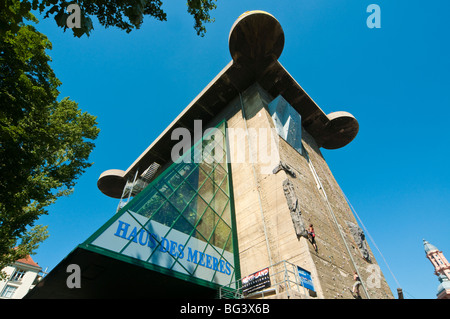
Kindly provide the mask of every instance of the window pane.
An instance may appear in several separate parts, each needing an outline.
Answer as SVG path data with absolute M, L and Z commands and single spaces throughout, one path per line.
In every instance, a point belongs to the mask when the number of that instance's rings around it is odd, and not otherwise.
M 210 203 L 210 205 L 219 216 L 223 214 L 222 213 L 228 201 L 228 197 L 219 187 L 216 191 L 216 193 L 213 200 Z
M 178 219 L 173 226 L 173 228 L 181 232 L 190 235 L 193 229 L 193 227 L 181 214 Z
M 227 242 L 225 248 L 226 251 L 233 252 L 233 245 L 232 236 L 232 232 L 229 233 L 229 239 L 228 237 Z
M 172 205 L 170 202 L 166 201 L 152 217 L 152 221 L 153 220 L 169 227 L 171 227 L 176 218 L 177 218 L 179 214 L 178 210 L 174 207 Z
M 174 169 L 176 169 L 179 174 L 184 178 L 186 178 L 197 166 L 197 164 L 193 163 L 180 163 L 179 165 L 175 165 Z
M 12 297 L 14 294 L 17 288 L 13 286 L 7 285 L 2 294 L 2 297 L 8 298 L 12 298 Z
M 230 196 L 229 188 L 228 177 L 227 175 L 222 181 L 220 185 L 220 187 L 224 193 L 228 196 Z
M 230 205 L 230 201 L 228 201 L 225 208 L 224 209 L 222 213 L 221 217 L 227 224 L 227 225 L 231 227 L 232 223 L 231 222 L 231 214 Z
M 209 242 L 215 246 L 219 248 L 225 248 L 225 245 L 228 239 L 231 229 L 222 219 L 219 219 L 216 227 L 214 233 L 212 240 Z
M 200 190 L 199 191 L 200 196 L 208 203 L 211 201 L 217 188 L 217 186 L 213 183 L 211 179 L 210 180 L 209 178 L 205 180 Z
M 153 215 L 159 208 L 164 203 L 165 199 L 157 190 L 152 187 L 145 191 L 149 192 L 145 194 L 145 199 L 141 201 L 143 204 L 139 205 L 135 205 L 133 201 L 130 206 L 130 210 L 142 215 L 146 217 L 149 217 Z
M 203 162 L 199 164 L 199 166 L 205 173 L 205 174 L 209 176 L 212 172 L 216 164 L 215 163 L 211 163 Z
M 227 175 L 227 173 L 220 164 L 217 164 L 214 171 L 213 178 L 216 184 L 219 185 L 221 184 Z
M 182 213 L 184 218 L 191 223 L 191 224 L 194 228 L 202 214 L 205 210 L 207 206 L 207 205 L 204 201 L 200 196 L 196 195 Z
M 186 177 L 186 182 L 195 189 L 197 190 L 202 183 L 202 182 L 206 180 L 207 177 L 205 173 L 197 166 L 195 169 L 193 169 L 189 176 Z
M 186 183 L 183 183 L 179 185 L 179 186 L 169 199 L 170 202 L 177 208 L 179 212 L 182 212 L 193 197 L 196 193 L 194 189 Z
M 209 207 L 205 210 L 205 211 L 196 229 L 198 230 L 205 240 L 209 239 L 212 233 L 214 227 L 217 221 L 218 217 L 213 210 Z
M 166 179 L 166 182 L 170 187 L 171 185 L 171 189 L 174 190 L 178 187 L 183 180 L 183 178 L 174 170 L 172 170 L 165 179 Z
M 156 189 L 167 198 L 172 194 L 173 190 L 166 184 L 165 179 L 163 179 L 158 182 L 158 183 L 154 185 L 155 190 Z

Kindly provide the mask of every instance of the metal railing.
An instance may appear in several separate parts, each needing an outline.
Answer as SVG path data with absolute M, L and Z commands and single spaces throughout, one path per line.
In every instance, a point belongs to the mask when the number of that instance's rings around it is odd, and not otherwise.
M 297 266 L 284 260 L 273 265 L 269 266 L 270 287 L 249 293 L 246 293 L 243 288 L 242 278 L 225 286 L 220 287 L 218 294 L 219 299 L 251 299 L 272 297 L 278 294 L 284 294 L 282 298 L 288 299 L 292 297 L 305 299 L 310 297 L 309 291 L 303 284 L 299 276 Z

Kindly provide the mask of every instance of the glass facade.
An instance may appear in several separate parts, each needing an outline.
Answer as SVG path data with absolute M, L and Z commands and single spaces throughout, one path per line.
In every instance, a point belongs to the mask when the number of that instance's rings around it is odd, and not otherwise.
M 231 189 L 231 178 L 227 161 L 227 155 L 225 122 L 222 123 L 212 130 L 170 166 L 116 214 L 114 218 L 104 226 L 97 236 L 89 240 L 90 244 L 164 268 L 189 277 L 203 280 L 221 285 L 229 285 L 239 274 L 238 267 L 234 227 L 234 216 Z

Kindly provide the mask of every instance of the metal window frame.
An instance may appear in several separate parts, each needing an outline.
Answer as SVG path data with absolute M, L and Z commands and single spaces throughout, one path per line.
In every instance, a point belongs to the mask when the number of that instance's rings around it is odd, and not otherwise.
M 210 281 L 192 276 L 199 266 L 198 263 L 192 272 L 188 271 L 178 260 L 180 258 L 172 256 L 175 259 L 170 268 L 165 268 L 149 262 L 155 251 L 157 251 L 162 243 L 153 237 L 158 243 L 146 261 L 136 260 L 135 258 L 121 254 L 130 244 L 135 237 L 131 238 L 118 253 L 99 247 L 90 244 L 123 215 L 127 213 L 130 208 L 144 200 L 148 193 L 147 188 L 154 190 L 164 199 L 155 211 L 148 216 L 144 216 L 149 219 L 143 225 L 132 215 L 128 213 L 137 223 L 141 227 L 136 236 L 146 227 L 163 205 L 168 201 L 178 215 L 171 224 L 164 237 L 170 233 L 179 219 L 183 218 L 192 228 L 185 243 L 185 246 L 194 235 L 200 222 L 209 208 L 215 215 L 214 226 L 207 239 L 201 232 L 197 232 L 202 237 L 199 239 L 206 242 L 203 254 L 208 247 L 213 248 L 222 259 L 229 260 L 223 255 L 231 239 L 232 242 L 231 248 L 232 250 L 233 260 L 232 271 L 229 284 L 240 277 L 240 268 L 235 215 L 233 190 L 231 172 L 231 165 L 229 161 L 229 147 L 226 121 L 222 120 L 216 125 L 216 129 L 222 126 L 223 138 L 225 143 L 223 148 L 224 154 L 222 158 L 223 164 L 219 162 L 215 162 L 209 174 L 203 169 L 200 164 L 194 162 L 195 166 L 187 176 L 182 176 L 177 168 L 183 162 L 173 163 L 157 177 L 144 189 L 123 207 L 106 223 L 83 243 L 77 247 L 79 247 L 106 255 L 123 261 L 137 263 L 144 267 L 153 270 L 195 283 L 204 286 L 217 289 L 221 286 L 213 282 L 217 272 L 215 269 Z M 170 200 L 171 196 L 185 183 L 196 193 L 189 200 L 181 211 Z M 183 179 L 168 197 L 158 189 L 153 186 L 162 181 L 171 171 Z M 194 225 L 182 215 L 183 213 L 198 196 L 207 204 L 200 216 L 196 221 Z M 230 230 L 219 252 L 210 242 L 215 232 L 221 220 Z M 205 181 L 195 190 L 187 179 L 198 167 L 206 176 Z M 208 179 L 211 180 L 216 187 L 210 201 L 205 200 L 200 191 Z M 221 212 L 217 212 L 211 205 L 215 198 L 220 189 L 227 198 Z M 224 170 L 225 174 L 224 178 L 219 181 L 214 180 L 213 175 L 216 171 L 218 165 Z M 176 264 L 180 265 L 189 275 L 173 270 Z M 231 224 L 224 219 L 223 215 L 226 210 L 229 210 Z M 192 146 L 191 151 L 204 140 L 205 136 Z M 228 191 L 222 187 L 228 185 Z M 172 188 L 166 181 L 164 184 Z M 226 184 L 223 183 L 227 180 Z

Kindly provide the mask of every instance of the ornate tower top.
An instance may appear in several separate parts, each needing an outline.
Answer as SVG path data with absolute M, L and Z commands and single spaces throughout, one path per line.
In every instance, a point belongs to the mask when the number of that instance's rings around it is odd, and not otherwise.
M 426 253 L 427 254 L 434 251 L 438 251 L 438 250 L 435 246 L 431 244 L 427 241 L 424 239 L 423 238 L 424 248 L 424 249 Z
M 433 265 L 435 269 L 435 273 L 439 278 L 440 284 L 438 287 L 437 295 L 438 299 L 450 299 L 450 264 L 445 257 L 441 251 L 440 251 L 433 245 L 424 239 L 423 241 L 424 247 L 425 252 L 427 257 Z

